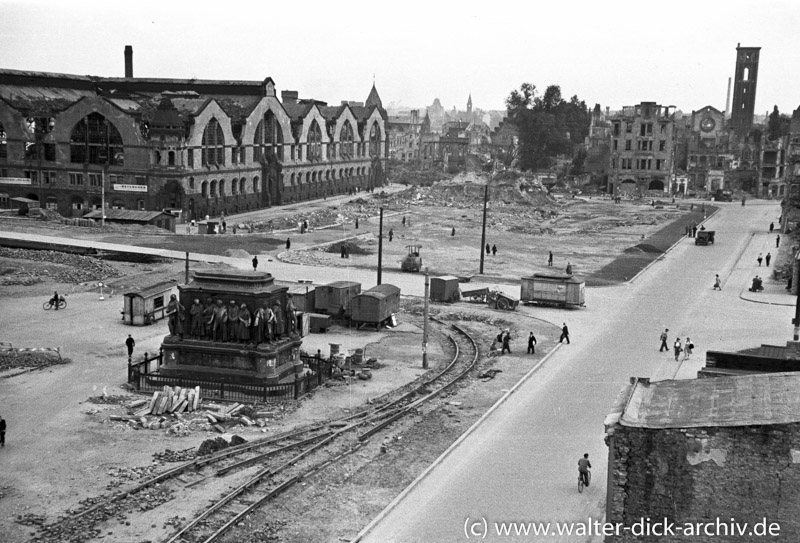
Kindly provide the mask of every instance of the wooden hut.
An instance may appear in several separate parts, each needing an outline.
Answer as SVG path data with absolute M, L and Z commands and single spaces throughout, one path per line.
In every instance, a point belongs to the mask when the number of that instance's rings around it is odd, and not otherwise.
M 400 296 L 400 288 L 389 284 L 383 284 L 372 288 L 364 292 L 353 297 L 351 311 L 351 318 L 354 323 L 366 325 L 374 325 L 377 329 L 388 321 L 399 310 Z
M 458 277 L 452 276 L 442 276 L 440 277 L 432 277 L 430 281 L 430 300 L 442 302 L 453 302 L 458 300 L 459 296 L 459 281 Z
M 123 297 L 123 320 L 125 324 L 138 326 L 150 324 L 165 317 L 165 311 L 171 294 L 177 293 L 177 285 L 173 282 L 169 281 L 155 284 L 151 286 L 125 293 Z
M 315 310 L 334 316 L 349 314 L 351 302 L 351 298 L 361 293 L 361 284 L 357 282 L 345 281 L 338 281 L 322 286 L 315 287 L 315 297 L 314 306 Z
M 580 307 L 584 305 L 585 281 L 577 278 L 570 274 L 550 273 L 534 273 L 533 277 L 521 277 L 521 294 L 520 298 L 523 303 L 540 303 L 557 305 L 563 307 Z
M 292 297 L 292 300 L 296 310 L 306 313 L 311 313 L 315 312 L 315 287 L 310 284 L 306 284 L 290 288 L 288 292 Z

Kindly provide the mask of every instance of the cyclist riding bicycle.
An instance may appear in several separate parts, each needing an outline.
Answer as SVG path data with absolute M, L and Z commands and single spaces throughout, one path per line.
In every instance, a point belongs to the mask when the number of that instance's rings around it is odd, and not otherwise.
M 584 486 L 589 487 L 589 470 L 592 466 L 588 458 L 589 457 L 588 453 L 585 453 L 582 458 L 578 460 L 579 472 L 579 477 L 581 477 L 583 481 Z
M 50 301 L 56 311 L 58 308 L 60 298 L 57 291 L 54 292 L 54 296 Z

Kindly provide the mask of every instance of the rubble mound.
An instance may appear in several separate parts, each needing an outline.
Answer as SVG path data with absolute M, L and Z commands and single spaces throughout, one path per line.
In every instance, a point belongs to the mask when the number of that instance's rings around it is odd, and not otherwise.
M 197 450 L 197 456 L 205 456 L 226 448 L 230 446 L 228 442 L 224 438 L 220 437 L 216 437 L 214 438 L 205 440 L 200 445 Z
M 20 265 L 24 260 L 42 262 L 49 264 L 57 264 L 61 266 L 41 267 L 36 270 L 37 282 L 42 280 L 41 276 L 47 276 L 51 281 L 63 283 L 81 283 L 121 276 L 120 272 L 112 266 L 92 257 L 56 251 L 19 249 L 0 247 L 0 257 L 13 259 Z M 33 278 L 23 268 L 16 273 L 5 275 L 0 282 L 5 285 L 16 284 L 28 284 Z
M 646 253 L 659 254 L 664 251 L 652 245 L 648 244 L 638 244 L 624 250 L 624 252 L 628 254 L 641 253 Z
M 62 364 L 66 364 L 72 362 L 67 358 L 60 358 L 57 353 L 39 352 L 19 352 L 13 351 L 0 351 L 0 371 L 18 368 L 39 368 Z
M 328 253 L 341 254 L 341 248 L 344 247 L 349 255 L 365 255 L 372 254 L 372 252 L 359 246 L 359 245 L 351 241 L 343 241 L 341 242 L 337 242 L 327 246 L 324 251 Z

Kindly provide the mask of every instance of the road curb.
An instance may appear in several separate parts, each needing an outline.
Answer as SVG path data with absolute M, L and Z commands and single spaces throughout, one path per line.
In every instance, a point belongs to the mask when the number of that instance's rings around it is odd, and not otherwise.
M 421 482 L 453 452 L 468 437 L 481 426 L 490 415 L 498 408 L 548 360 L 563 344 L 559 343 L 524 375 L 475 422 L 413 481 L 365 527 L 358 533 L 351 543 L 358 543 L 380 522 Z

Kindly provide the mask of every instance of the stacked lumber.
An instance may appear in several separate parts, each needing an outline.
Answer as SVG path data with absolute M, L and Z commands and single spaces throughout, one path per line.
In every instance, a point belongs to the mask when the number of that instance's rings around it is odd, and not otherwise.
M 185 412 L 192 412 L 198 409 L 201 403 L 200 392 L 200 387 L 190 388 L 181 387 L 177 386 L 173 388 L 165 385 L 162 391 L 154 392 L 149 402 L 146 401 L 141 408 L 133 412 L 133 416 L 138 417 L 142 417 L 146 415 L 161 415 L 171 413 L 179 414 Z

